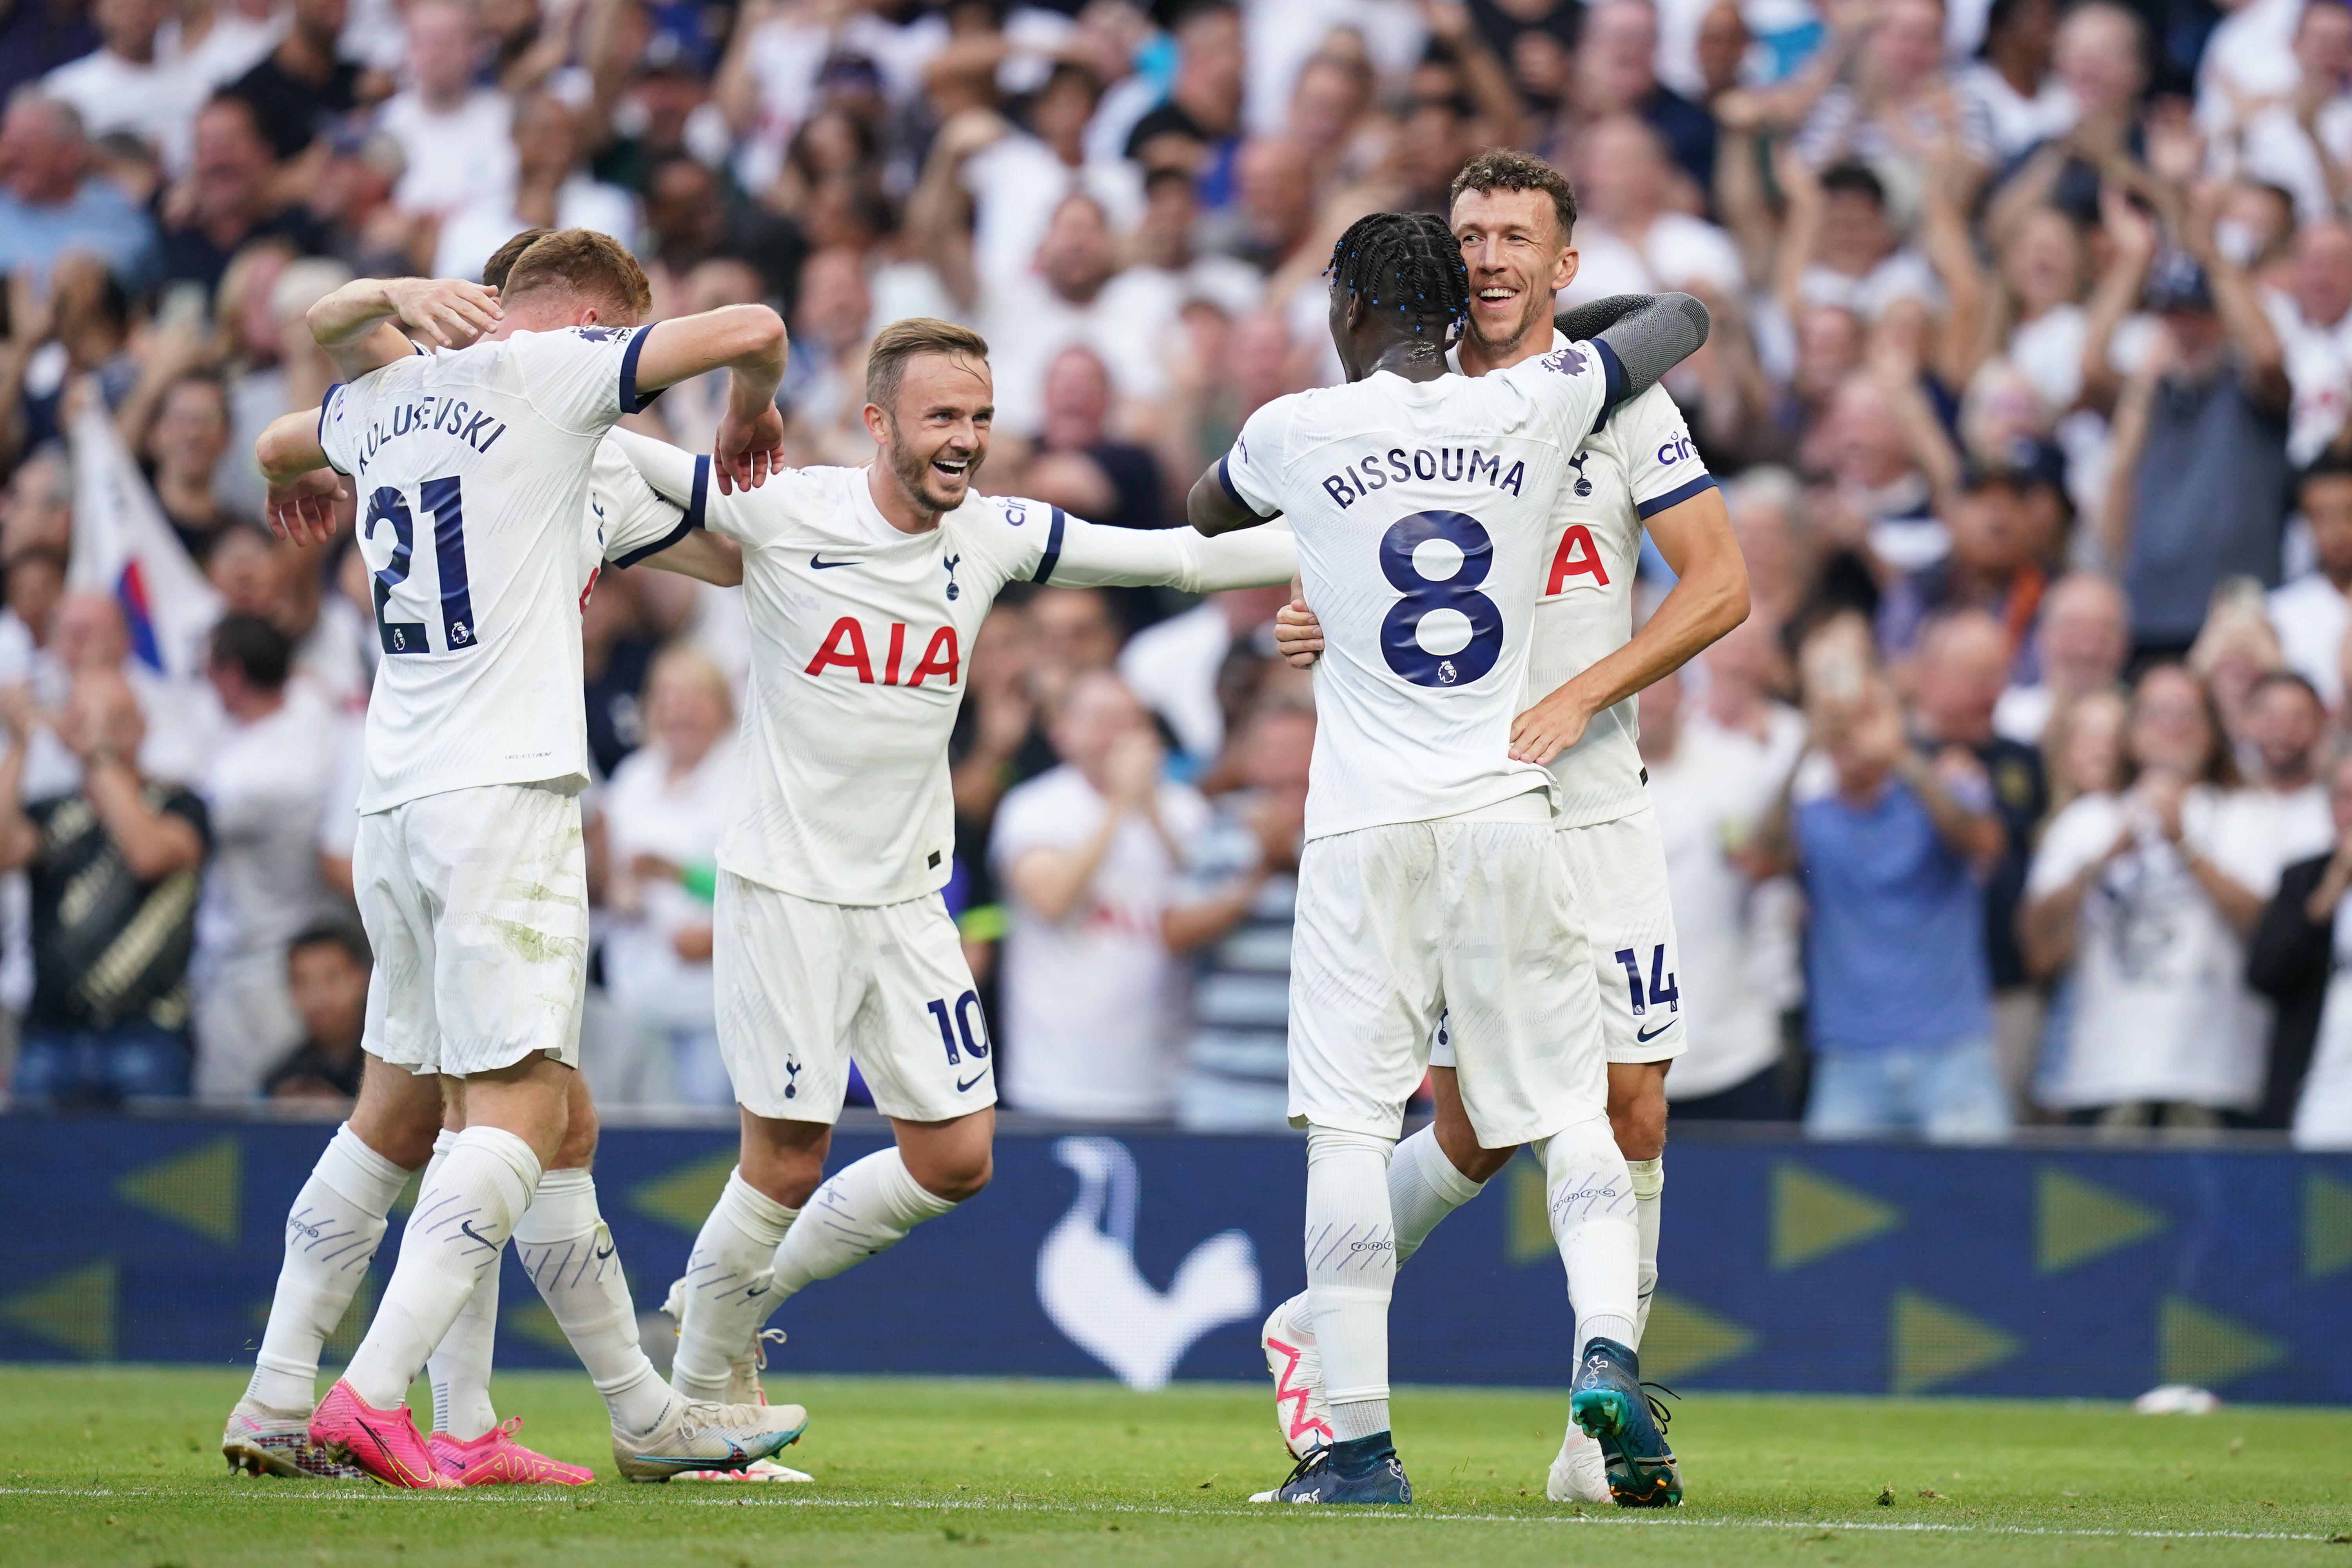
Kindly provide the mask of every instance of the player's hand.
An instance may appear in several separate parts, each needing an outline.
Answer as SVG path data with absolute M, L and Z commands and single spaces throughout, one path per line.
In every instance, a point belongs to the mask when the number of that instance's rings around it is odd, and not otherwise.
M 716 437 L 713 466 L 722 495 L 757 488 L 773 472 L 783 468 L 784 424 L 781 410 L 771 405 L 751 420 L 740 419 L 731 411 L 721 419 Z
M 1545 765 L 1582 739 L 1592 711 L 1572 688 L 1562 686 L 1515 718 L 1508 752 L 1513 760 Z
M 466 347 L 496 330 L 504 318 L 496 290 L 464 279 L 398 279 L 387 286 L 387 293 L 402 324 L 414 338 L 431 346 L 454 349 Z
M 1295 598 L 1290 604 L 1278 610 L 1275 618 L 1276 651 L 1294 668 L 1304 669 L 1313 667 L 1325 647 L 1319 621 L 1302 599 Z
M 338 507 L 347 498 L 340 476 L 329 468 L 309 471 L 285 482 L 269 482 L 265 511 L 271 531 L 280 538 L 298 544 L 322 543 L 331 538 L 338 522 Z

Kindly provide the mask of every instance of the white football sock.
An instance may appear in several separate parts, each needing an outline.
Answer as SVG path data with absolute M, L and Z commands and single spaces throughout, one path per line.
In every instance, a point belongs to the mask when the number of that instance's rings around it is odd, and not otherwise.
M 1645 1332 L 1658 1279 L 1657 1259 L 1662 1215 L 1664 1176 L 1662 1157 L 1628 1163 L 1627 1166 L 1636 1201 L 1640 1241 L 1636 1325 L 1637 1341 L 1629 1342 L 1638 1351 L 1638 1336 Z
M 1395 1230 L 1395 1265 L 1402 1268 L 1440 1221 L 1483 1192 L 1484 1184 L 1472 1181 L 1455 1167 L 1440 1148 L 1433 1122 L 1397 1144 L 1388 1168 L 1387 1183 Z
M 1304 1247 L 1308 1294 L 1336 1441 L 1351 1441 L 1386 1429 L 1388 1394 L 1388 1314 L 1395 1270 L 1395 1230 L 1385 1173 L 1394 1140 L 1316 1126 L 1309 1129 Z
M 373 1151 L 346 1123 L 339 1127 L 299 1194 L 288 1217 L 284 1258 L 247 1396 L 273 1410 L 309 1412 L 316 1403 L 315 1379 L 323 1343 L 342 1318 L 386 1230 L 386 1215 L 412 1173 Z
M 776 1253 L 799 1213 L 766 1196 L 743 1180 L 737 1168 L 703 1226 L 680 1283 L 683 1307 L 670 1381 L 678 1393 L 688 1399 L 719 1400 L 724 1394 L 733 1358 L 740 1357 L 777 1301 L 772 1273 Z
M 456 1321 L 485 1270 L 495 1267 L 517 1220 L 529 1206 L 541 1173 L 538 1159 L 523 1139 L 499 1129 L 476 1125 L 458 1133 L 440 1169 L 421 1192 L 398 1260 L 372 1326 L 344 1376 L 355 1393 L 370 1405 L 384 1409 L 399 1405 L 429 1355 Z
M 425 1371 L 433 1399 L 433 1429 L 467 1442 L 479 1436 L 498 1424 L 488 1387 L 495 1349 L 500 1266 L 487 1268 L 454 1323 L 427 1358 Z M 437 1135 L 421 1188 L 433 1183 L 457 1133 L 445 1127 Z
M 604 1397 L 614 1420 L 624 1430 L 644 1433 L 659 1425 L 675 1398 L 643 1351 L 636 1317 L 614 1241 L 601 1216 L 591 1173 L 583 1167 L 547 1172 L 512 1235 L 518 1257 Z
M 775 1296 L 779 1300 L 896 1245 L 918 1224 L 950 1212 L 956 1204 L 927 1192 L 909 1173 L 895 1146 L 865 1156 L 826 1180 L 809 1199 L 774 1255 Z
M 1569 1294 L 1576 1320 L 1576 1349 L 1580 1357 L 1590 1340 L 1604 1336 L 1632 1348 L 1637 1335 L 1638 1266 L 1640 1240 L 1633 1184 L 1605 1118 L 1568 1127 L 1535 1146 L 1545 1167 L 1549 1218 L 1566 1268 Z

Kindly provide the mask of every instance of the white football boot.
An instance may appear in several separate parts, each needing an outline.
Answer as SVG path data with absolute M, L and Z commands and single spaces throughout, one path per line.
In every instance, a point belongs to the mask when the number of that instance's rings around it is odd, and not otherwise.
M 1274 1381 L 1277 1428 L 1294 1458 L 1302 1458 L 1334 1441 L 1328 1405 L 1325 1395 L 1319 1353 L 1307 1310 L 1307 1298 L 1304 1291 L 1277 1305 L 1261 1328 L 1261 1346 L 1269 1375 Z
M 737 1471 L 797 1441 L 806 1425 L 806 1412 L 799 1405 L 743 1405 L 677 1399 L 653 1430 L 637 1434 L 613 1426 L 613 1451 L 621 1475 L 630 1481 L 664 1482 L 701 1470 Z
M 1560 1451 L 1550 1465 L 1547 1479 L 1547 1497 L 1554 1502 L 1611 1504 L 1614 1500 L 1608 1481 L 1606 1457 L 1600 1442 L 1570 1421 Z
M 312 1411 L 290 1412 L 270 1410 L 248 1396 L 241 1398 L 226 1422 L 221 1448 L 231 1469 L 257 1476 L 268 1474 L 292 1479 L 363 1480 L 370 1479 L 364 1470 L 333 1457 L 326 1447 L 311 1439 L 308 1431 Z
M 745 1352 L 730 1361 L 730 1373 L 724 1396 L 725 1404 L 735 1405 L 766 1406 L 768 1402 L 759 1375 L 766 1367 L 767 1343 L 782 1344 L 787 1337 L 782 1330 L 759 1330 Z M 745 1482 L 810 1483 L 814 1476 L 764 1457 L 737 1469 L 705 1469 L 680 1472 L 670 1479 L 688 1482 Z M 682 1322 L 684 1280 L 674 1281 L 661 1310 L 677 1323 Z

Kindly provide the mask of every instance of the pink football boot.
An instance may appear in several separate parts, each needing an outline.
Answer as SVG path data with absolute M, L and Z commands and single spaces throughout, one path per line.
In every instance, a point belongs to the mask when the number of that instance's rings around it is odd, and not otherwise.
M 442 1474 L 467 1487 L 509 1484 L 590 1485 L 595 1479 L 591 1469 L 557 1461 L 520 1445 L 513 1436 L 520 1425 L 520 1417 L 510 1417 L 495 1429 L 469 1441 L 461 1441 L 442 1431 L 432 1433 L 427 1442 L 434 1460 Z
M 386 1485 L 415 1489 L 454 1489 L 461 1483 L 441 1473 L 404 1404 L 384 1411 L 369 1405 L 343 1381 L 339 1379 L 310 1417 L 309 1436 L 336 1457 L 345 1458 Z

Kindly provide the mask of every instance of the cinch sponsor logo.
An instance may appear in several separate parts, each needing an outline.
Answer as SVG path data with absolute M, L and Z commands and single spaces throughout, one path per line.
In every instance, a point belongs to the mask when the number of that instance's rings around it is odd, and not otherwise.
M 853 671 L 861 684 L 877 684 L 874 663 L 869 655 L 866 635 L 857 619 L 845 616 L 836 620 L 803 672 L 815 677 L 835 667 Z M 908 688 L 921 686 L 927 677 L 942 677 L 944 686 L 954 687 L 960 673 L 960 643 L 954 626 L 940 626 L 931 632 L 921 655 L 902 683 Z M 887 627 L 886 657 L 879 683 L 888 687 L 901 684 L 900 673 L 908 640 L 907 624 L 892 622 Z
M 1661 444 L 1655 454 L 1654 460 L 1662 466 L 1670 466 L 1675 463 L 1689 459 L 1695 455 L 1695 448 L 1689 438 L 1685 436 Z

